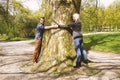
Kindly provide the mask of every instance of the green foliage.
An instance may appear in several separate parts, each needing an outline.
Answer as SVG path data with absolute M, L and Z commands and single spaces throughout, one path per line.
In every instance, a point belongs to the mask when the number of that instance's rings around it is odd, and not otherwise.
M 9 39 L 13 41 L 17 41 L 28 40 L 32 38 L 26 38 L 17 37 Z
M 86 48 L 89 50 L 94 50 L 107 52 L 120 53 L 120 35 L 119 37 L 120 33 L 107 33 L 109 34 L 105 33 L 107 34 L 96 34 L 92 35 L 84 36 L 84 40 Z
M 9 40 L 11 38 L 5 34 L 2 35 L 0 35 L 0 40 Z
M 107 8 L 106 8 L 102 6 L 96 7 L 95 3 L 96 4 L 94 1 L 96 0 L 92 0 L 87 2 L 85 0 L 85 2 L 83 1 L 81 8 L 81 15 L 80 13 L 81 17 L 81 20 L 83 24 L 83 31 L 86 31 L 84 32 L 88 31 L 88 28 L 97 28 L 98 30 L 95 31 L 103 31 L 99 29 L 101 28 L 102 27 L 106 27 L 108 26 L 114 29 L 115 28 L 117 27 L 119 30 L 120 26 L 120 19 L 119 21 L 120 15 L 120 11 L 119 13 L 120 7 L 119 9 L 120 5 L 120 2 L 118 1 L 116 1 L 111 5 Z
M 10 11 L 12 9 L 13 11 L 8 13 L 8 15 L 5 9 L 7 7 L 0 5 L 0 34 L 5 34 L 11 38 L 20 37 L 24 38 L 25 37 L 34 37 L 35 32 L 35 28 L 38 22 L 38 19 L 40 15 L 39 15 L 40 13 L 38 12 L 34 14 L 27 8 L 24 8 L 22 4 L 16 0 L 13 0 L 13 2 L 8 4 L 12 4 L 9 6 Z

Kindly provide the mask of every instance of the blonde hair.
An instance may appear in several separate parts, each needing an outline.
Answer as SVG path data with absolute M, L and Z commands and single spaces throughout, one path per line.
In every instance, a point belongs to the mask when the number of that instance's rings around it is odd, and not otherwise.
M 74 13 L 73 16 L 77 21 L 79 18 L 79 14 L 78 13 Z

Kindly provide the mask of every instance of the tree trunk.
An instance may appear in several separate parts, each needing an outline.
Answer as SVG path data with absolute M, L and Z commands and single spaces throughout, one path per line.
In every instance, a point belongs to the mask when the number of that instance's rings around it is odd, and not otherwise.
M 39 71 L 43 70 L 41 71 L 56 72 L 67 71 L 71 70 L 74 64 L 76 54 L 74 49 L 73 40 L 71 34 L 70 35 L 69 30 L 53 29 L 52 30 L 46 31 L 44 34 L 44 36 L 42 42 L 42 48 L 39 58 L 39 63 L 32 68 L 32 71 Z M 46 11 L 50 10 L 49 15 L 48 17 L 47 15 L 46 23 L 49 18 L 51 23 L 52 21 L 52 19 L 60 24 L 65 24 L 70 22 L 72 14 L 77 11 L 76 10 L 74 6 L 76 4 L 74 3 L 73 5 L 72 1 L 74 0 L 69 1 L 65 0 L 48 0 L 49 4 L 45 6 L 50 8 L 47 10 Z M 77 3 L 76 6 L 81 5 Z

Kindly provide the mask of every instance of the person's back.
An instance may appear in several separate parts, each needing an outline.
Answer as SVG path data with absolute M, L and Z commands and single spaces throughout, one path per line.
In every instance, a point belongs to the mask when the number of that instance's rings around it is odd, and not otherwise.
M 81 26 L 82 28 L 81 22 L 78 21 L 76 22 L 71 23 L 74 25 L 71 25 L 73 32 L 73 36 L 74 38 L 79 37 L 83 36 L 82 35 L 81 30 Z

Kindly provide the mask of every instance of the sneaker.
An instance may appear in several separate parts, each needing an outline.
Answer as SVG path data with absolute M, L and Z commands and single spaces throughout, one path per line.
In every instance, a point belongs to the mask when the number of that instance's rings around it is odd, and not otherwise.
M 84 62 L 84 63 L 88 65 L 88 61 L 86 60 L 82 62 Z
M 76 66 L 75 64 L 74 68 L 80 68 L 81 67 L 81 63 L 80 62 L 76 62 Z

